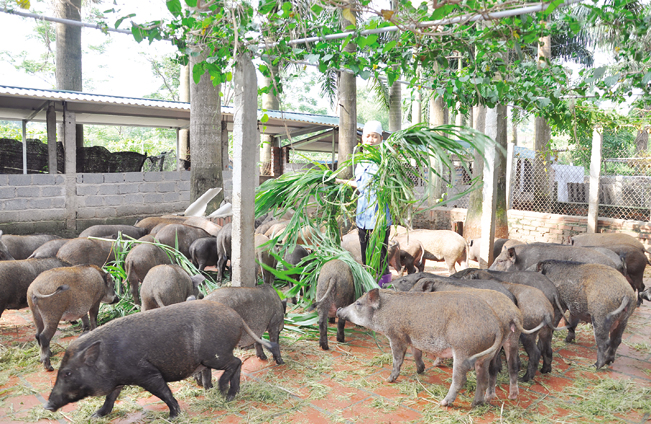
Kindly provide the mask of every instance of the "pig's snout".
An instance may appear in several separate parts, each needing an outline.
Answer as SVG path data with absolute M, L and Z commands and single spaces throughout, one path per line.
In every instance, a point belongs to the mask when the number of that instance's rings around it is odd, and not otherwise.
M 339 307 L 338 309 L 337 307 L 336 313 L 336 317 L 339 318 L 343 318 L 343 308 Z
M 49 411 L 54 412 L 59 409 L 56 407 L 52 402 L 48 401 L 44 408 Z

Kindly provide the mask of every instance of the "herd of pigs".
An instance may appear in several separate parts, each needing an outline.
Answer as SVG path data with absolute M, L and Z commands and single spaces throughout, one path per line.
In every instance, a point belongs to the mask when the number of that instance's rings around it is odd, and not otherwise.
M 220 283 L 231 252 L 231 224 L 221 227 L 206 218 L 165 216 L 145 218 L 134 225 L 99 225 L 88 228 L 73 240 L 47 235 L 24 236 L 0 234 L 0 311 L 29 307 L 33 317 L 43 367 L 52 372 L 50 343 L 60 321 L 82 320 L 83 334 L 66 348 L 46 409 L 53 411 L 89 396 L 107 396 L 103 405 L 93 416 L 107 416 L 125 385 L 138 385 L 164 401 L 170 410 L 170 418 L 179 415 L 180 407 L 166 383 L 192 377 L 207 390 L 212 387 L 211 369 L 224 370 L 218 381 L 220 391 L 231 401 L 239 391 L 241 360 L 232 354 L 236 346 L 255 346 L 257 357 L 266 359 L 263 347 L 271 352 L 276 363 L 283 364 L 278 341 L 284 322 L 286 303 L 272 286 L 273 275 L 257 264 L 264 283 L 255 287 L 220 287 L 203 298 L 199 289 L 204 279 L 201 275 L 192 276 L 174 263 L 165 251 L 153 243 L 135 243 L 124 261 L 131 294 L 143 311 L 96 327 L 100 302 L 113 303 L 119 300 L 112 277 L 101 268 L 115 259 L 112 239 L 119 235 L 175 247 L 201 269 L 215 265 Z M 352 270 L 345 262 L 335 259 L 324 264 L 317 281 L 315 306 L 318 311 L 321 349 L 328 350 L 327 325 L 338 318 L 336 341 L 345 342 L 345 321 L 382 333 L 390 340 L 394 367 L 388 381 L 396 381 L 407 350 L 410 346 L 419 374 L 425 370 L 421 351 L 436 355 L 437 359 L 453 358 L 452 384 L 441 405 L 450 405 L 465 382 L 468 370 L 475 369 L 477 382 L 473 406 L 495 399 L 495 388 L 504 350 L 510 382 L 509 399 L 518 397 L 519 347 L 521 342 L 529 360 L 522 382 L 534 378 L 542 357 L 541 373 L 552 372 L 552 331 L 568 329 L 566 343 L 574 340 L 578 322 L 592 323 L 597 347 L 596 368 L 612 363 L 630 315 L 643 300 L 651 301 L 651 293 L 642 282 L 648 253 L 638 240 L 625 234 L 587 234 L 571 237 L 569 245 L 541 243 L 526 244 L 513 240 L 495 240 L 494 261 L 489 269 L 467 268 L 468 260 L 479 260 L 479 243 L 447 230 L 410 230 L 393 226 L 387 261 L 401 275 L 386 289 L 373 289 L 356 300 Z M 269 254 L 270 238 L 281 239 L 287 221 L 267 219 L 256 222 L 256 262 L 276 267 L 274 256 Z M 342 246 L 360 263 L 361 254 L 356 231 L 342 237 Z M 450 277 L 423 272 L 427 260 L 446 262 Z M 299 244 L 283 258 L 294 266 L 309 255 L 308 249 Z M 299 242 L 309 246 L 309 232 L 300 234 Z M 269 341 L 260 338 L 268 331 Z M 565 327 L 557 327 L 564 318 Z

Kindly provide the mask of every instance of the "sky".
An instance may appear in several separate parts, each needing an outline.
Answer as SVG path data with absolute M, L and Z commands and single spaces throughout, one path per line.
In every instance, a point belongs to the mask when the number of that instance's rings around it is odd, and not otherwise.
M 161 85 L 161 81 L 152 78 L 151 66 L 142 53 L 157 56 L 173 53 L 177 50 L 170 42 L 156 41 L 150 45 L 146 40 L 139 44 L 129 34 L 111 33 L 107 36 L 97 29 L 83 28 L 82 33 L 82 43 L 87 52 L 90 46 L 105 45 L 105 50 L 101 53 L 92 50 L 83 56 L 82 71 L 85 79 L 90 79 L 89 84 L 85 84 L 84 91 L 94 93 L 133 97 L 140 97 L 153 93 Z M 46 51 L 43 43 L 33 37 L 35 23 L 35 19 L 0 13 L 0 40 L 14 40 L 13 44 L 4 42 L 0 45 L 0 51 L 15 57 L 25 50 L 29 58 L 36 59 Z M 116 14 L 107 14 L 110 24 L 119 17 L 132 13 L 138 14 L 133 19 L 138 23 L 170 16 L 163 0 L 115 0 L 116 6 L 105 0 L 106 6 L 100 5 L 95 6 L 101 11 L 113 8 L 121 10 Z M 0 85 L 54 89 L 54 81 L 26 74 L 23 70 L 17 70 L 0 54 Z M 55 16 L 49 1 L 36 1 L 32 0 L 33 9 L 42 15 Z M 121 28 L 129 28 L 128 22 L 124 22 Z

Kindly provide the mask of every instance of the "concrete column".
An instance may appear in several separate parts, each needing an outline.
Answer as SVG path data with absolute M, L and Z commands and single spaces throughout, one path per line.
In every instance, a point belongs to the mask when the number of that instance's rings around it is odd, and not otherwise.
M 222 141 L 222 169 L 226 171 L 229 167 L 230 158 L 229 157 L 229 141 L 228 136 L 227 121 L 222 121 L 221 139 Z
M 257 127 L 257 82 L 255 68 L 248 54 L 239 54 L 237 60 L 233 78 L 235 94 L 234 131 L 233 183 L 232 252 L 231 258 L 232 280 L 232 286 L 241 286 L 252 287 L 256 284 L 254 245 L 254 203 L 257 169 L 257 160 L 251 161 L 251 152 L 259 152 L 259 135 Z
M 445 117 L 443 100 L 440 95 L 436 98 L 432 97 L 430 101 L 430 127 L 437 127 L 445 124 Z M 437 200 L 443 195 L 443 180 L 434 173 L 430 171 L 430 185 L 429 190 L 428 205 L 431 206 L 435 205 Z M 435 170 L 440 174 L 442 173 L 443 169 L 440 162 L 437 158 L 430 156 L 430 167 Z
M 485 148 L 485 153 L 484 173 L 482 194 L 483 198 L 482 205 L 481 230 L 480 267 L 483 269 L 487 268 L 494 261 L 493 250 L 495 232 L 497 197 L 497 182 L 498 178 L 497 167 L 498 162 L 496 148 L 495 144 L 498 137 L 498 113 L 497 108 L 491 108 L 486 110 L 486 121 L 485 134 L 494 141 Z
M 56 114 L 54 102 L 50 102 L 47 109 L 46 116 L 47 135 L 48 153 L 48 169 L 50 174 L 57 174 L 57 156 L 56 133 Z
M 512 182 L 513 164 L 514 151 L 515 143 L 508 143 L 507 148 L 506 171 L 506 210 L 511 209 L 512 203 L 511 180 Z
M 27 133 L 26 129 L 27 125 L 27 120 L 22 120 L 22 147 L 23 169 L 23 174 L 27 174 Z
M 65 204 L 66 208 L 66 226 L 69 231 L 76 231 L 76 209 L 77 205 L 76 190 L 76 138 L 76 113 L 67 111 L 64 105 L 64 121 L 63 125 L 64 133 L 65 161 L 65 194 L 66 200 Z
M 181 66 L 179 92 L 179 101 L 189 103 L 190 101 L 190 65 Z M 188 160 L 190 143 L 189 138 L 189 129 L 185 128 L 179 130 L 178 139 L 177 158 L 185 160 Z
M 600 179 L 601 163 L 601 155 L 603 136 L 597 128 L 593 128 L 593 134 L 590 169 L 589 205 L 588 212 L 588 216 L 587 233 L 596 233 L 598 216 L 599 202 Z

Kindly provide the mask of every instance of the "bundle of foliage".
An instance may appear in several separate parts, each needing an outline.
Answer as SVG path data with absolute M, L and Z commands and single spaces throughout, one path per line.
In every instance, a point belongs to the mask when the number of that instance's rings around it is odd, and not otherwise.
M 494 142 L 484 135 L 469 128 L 446 125 L 432 128 L 420 123 L 405 130 L 394 132 L 385 143 L 375 146 L 367 145 L 357 150 L 348 161 L 340 164 L 337 172 L 315 162 L 315 168 L 302 172 L 283 175 L 276 179 L 266 181 L 258 189 L 255 202 L 257 218 L 271 212 L 280 217 L 288 212 L 294 212 L 284 232 L 270 243 L 274 244 L 282 238 L 278 258 L 283 257 L 285 252 L 293 250 L 299 237 L 310 233 L 312 254 L 299 265 L 300 269 L 275 275 L 285 279 L 288 274 L 302 272 L 302 281 L 291 281 L 298 285 L 290 291 L 289 296 L 295 295 L 300 288 L 307 288 L 305 300 L 313 300 L 316 281 L 322 265 L 329 260 L 337 258 L 345 261 L 352 268 L 358 295 L 377 285 L 375 281 L 385 264 L 380 264 L 380 247 L 388 230 L 386 210 L 390 213 L 394 225 L 403 225 L 409 227 L 411 214 L 422 200 L 417 199 L 412 178 L 416 177 L 428 180 L 430 173 L 444 179 L 446 174 L 441 169 L 453 169 L 452 156 L 458 156 L 465 168 L 470 151 L 475 149 L 483 155 L 484 149 Z M 354 221 L 359 193 L 346 184 L 337 183 L 336 178 L 348 167 L 353 167 L 362 162 L 371 162 L 377 165 L 378 170 L 369 183 L 369 189 L 374 191 L 380 206 L 376 214 L 376 230 L 372 233 L 367 250 L 368 268 L 359 265 L 340 246 L 340 227 L 344 221 Z M 478 187 L 479 179 L 471 181 L 470 191 Z M 439 201 L 436 206 L 443 205 L 457 197 Z M 436 158 L 441 166 L 435 166 L 429 158 Z

